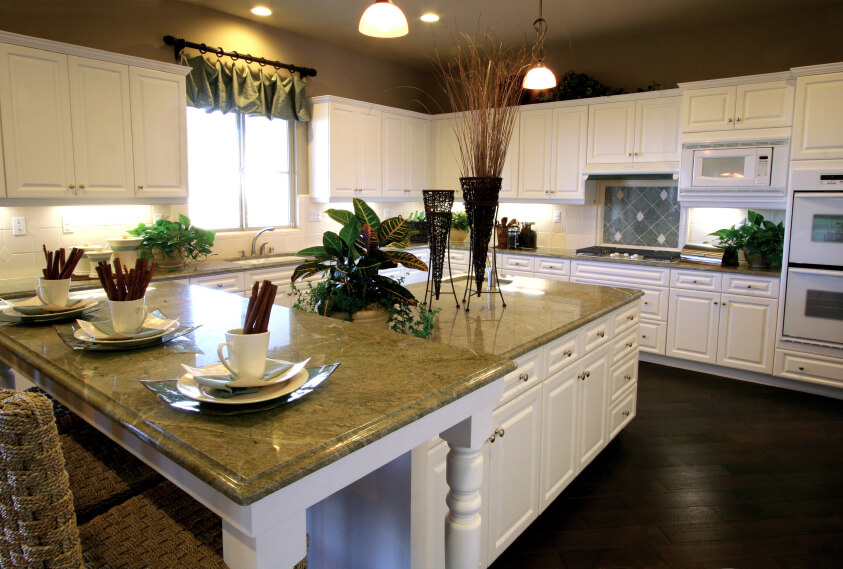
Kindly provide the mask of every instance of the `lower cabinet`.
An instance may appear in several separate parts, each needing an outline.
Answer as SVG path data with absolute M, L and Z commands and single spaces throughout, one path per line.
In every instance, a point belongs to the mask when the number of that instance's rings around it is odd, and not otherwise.
M 576 476 L 578 459 L 576 452 L 576 440 L 570 434 L 576 432 L 577 420 L 576 394 L 578 369 L 567 368 L 545 381 L 543 387 L 543 405 L 542 422 L 543 426 L 540 506 L 544 510 Z
M 670 297 L 666 355 L 701 362 L 715 364 L 717 356 L 717 339 L 719 316 L 719 293 L 688 290 L 671 290 Z
M 577 450 L 578 471 L 587 466 L 607 444 L 607 382 L 609 373 L 608 360 L 608 350 L 603 348 L 584 358 L 582 362 L 575 366 L 580 370 L 576 377 L 577 381 L 576 395 L 577 427 L 574 431 L 578 433 Z

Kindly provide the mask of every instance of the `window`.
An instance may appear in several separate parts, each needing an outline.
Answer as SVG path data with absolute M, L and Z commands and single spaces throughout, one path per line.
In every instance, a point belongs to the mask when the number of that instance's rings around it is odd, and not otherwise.
M 283 227 L 293 225 L 295 218 L 295 201 L 291 171 L 292 125 L 288 121 L 247 116 L 237 113 L 206 112 L 200 109 L 187 107 L 189 197 L 188 205 L 191 222 L 200 227 L 216 230 L 241 230 L 269 226 Z

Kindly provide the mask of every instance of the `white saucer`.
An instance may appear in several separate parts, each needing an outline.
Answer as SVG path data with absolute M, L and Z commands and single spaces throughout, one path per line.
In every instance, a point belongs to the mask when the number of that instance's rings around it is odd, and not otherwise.
M 93 338 L 81 328 L 74 330 L 73 335 L 76 339 L 87 343 L 94 344 L 129 346 L 142 345 L 159 339 L 168 333 L 175 331 L 179 326 L 178 322 L 174 320 L 174 324 L 169 328 L 160 330 L 160 333 L 155 334 L 138 338 L 133 338 L 122 340 L 105 340 Z
M 84 300 L 68 310 L 31 315 L 24 314 L 16 310 L 14 305 L 1 310 L 3 315 L 24 322 L 31 322 L 33 323 L 46 322 L 57 320 L 62 320 L 75 317 L 80 315 L 87 310 L 94 308 L 100 302 L 95 299 Z M 29 304 L 24 305 L 29 307 Z
M 197 384 L 191 374 L 184 374 L 177 380 L 177 389 L 183 395 L 191 399 L 209 403 L 238 405 L 261 402 L 277 398 L 290 393 L 302 386 L 308 380 L 309 374 L 308 369 L 302 369 L 299 373 L 287 381 L 258 388 L 257 392 L 246 393 L 227 397 L 219 397 L 214 395 L 217 390 Z M 211 374 L 223 374 L 228 372 L 220 363 L 199 368 Z
M 142 337 L 130 337 L 120 334 L 114 334 L 110 335 L 96 327 L 96 323 L 81 320 L 77 320 L 78 330 L 74 331 L 74 337 L 82 341 L 93 343 L 122 344 L 158 338 L 177 329 L 180 326 L 178 320 L 161 318 L 152 313 L 149 313 L 143 323 L 142 329 L 157 329 L 157 332 L 143 335 Z M 110 320 L 100 321 L 103 322 L 110 322 Z

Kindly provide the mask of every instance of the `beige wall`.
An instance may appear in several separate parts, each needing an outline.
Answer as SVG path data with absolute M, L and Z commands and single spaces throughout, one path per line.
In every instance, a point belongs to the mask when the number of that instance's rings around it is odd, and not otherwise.
M 308 96 L 331 94 L 402 108 L 421 110 L 414 101 L 419 98 L 419 90 L 395 86 L 423 87 L 431 82 L 428 74 L 333 46 L 306 37 L 265 26 L 190 4 L 171 0 L 1 0 L 0 5 L 0 29 L 7 31 L 161 61 L 173 62 L 173 49 L 162 42 L 163 35 L 170 35 L 297 65 L 315 68 L 319 75 L 308 79 Z

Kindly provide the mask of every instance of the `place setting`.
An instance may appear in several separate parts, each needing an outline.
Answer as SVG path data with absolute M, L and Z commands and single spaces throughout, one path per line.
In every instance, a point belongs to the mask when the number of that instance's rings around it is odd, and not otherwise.
M 72 248 L 68 254 L 64 248 L 53 251 L 46 250 L 46 246 L 42 246 L 45 258 L 46 266 L 42 270 L 42 277 L 38 278 L 35 290 L 35 296 L 21 300 L 15 301 L 0 299 L 5 306 L 0 313 L 0 318 L 4 323 L 27 324 L 36 324 L 66 320 L 87 315 L 105 306 L 102 301 L 84 294 L 71 296 L 69 288 L 72 274 L 84 254 L 84 249 Z
M 75 349 L 102 350 L 118 350 L 139 348 L 168 341 L 193 331 L 197 328 L 181 326 L 178 320 L 168 318 L 158 310 L 149 310 L 145 303 L 145 292 L 158 265 L 154 263 L 150 264 L 146 259 L 137 259 L 133 268 L 129 269 L 122 265 L 119 259 L 115 259 L 113 269 L 105 260 L 97 264 L 96 271 L 107 297 L 111 319 L 87 321 L 79 319 L 67 329 L 56 328 L 59 335 L 66 343 Z
M 268 327 L 270 314 L 278 287 L 267 280 L 254 284 L 242 327 L 225 331 L 225 342 L 220 343 L 217 350 L 219 362 L 199 367 L 182 364 L 184 373 L 175 379 L 140 381 L 175 409 L 218 414 L 234 414 L 260 411 L 276 407 L 302 398 L 324 382 L 340 363 L 314 367 L 306 367 L 310 359 L 292 362 L 268 358 L 270 334 Z

